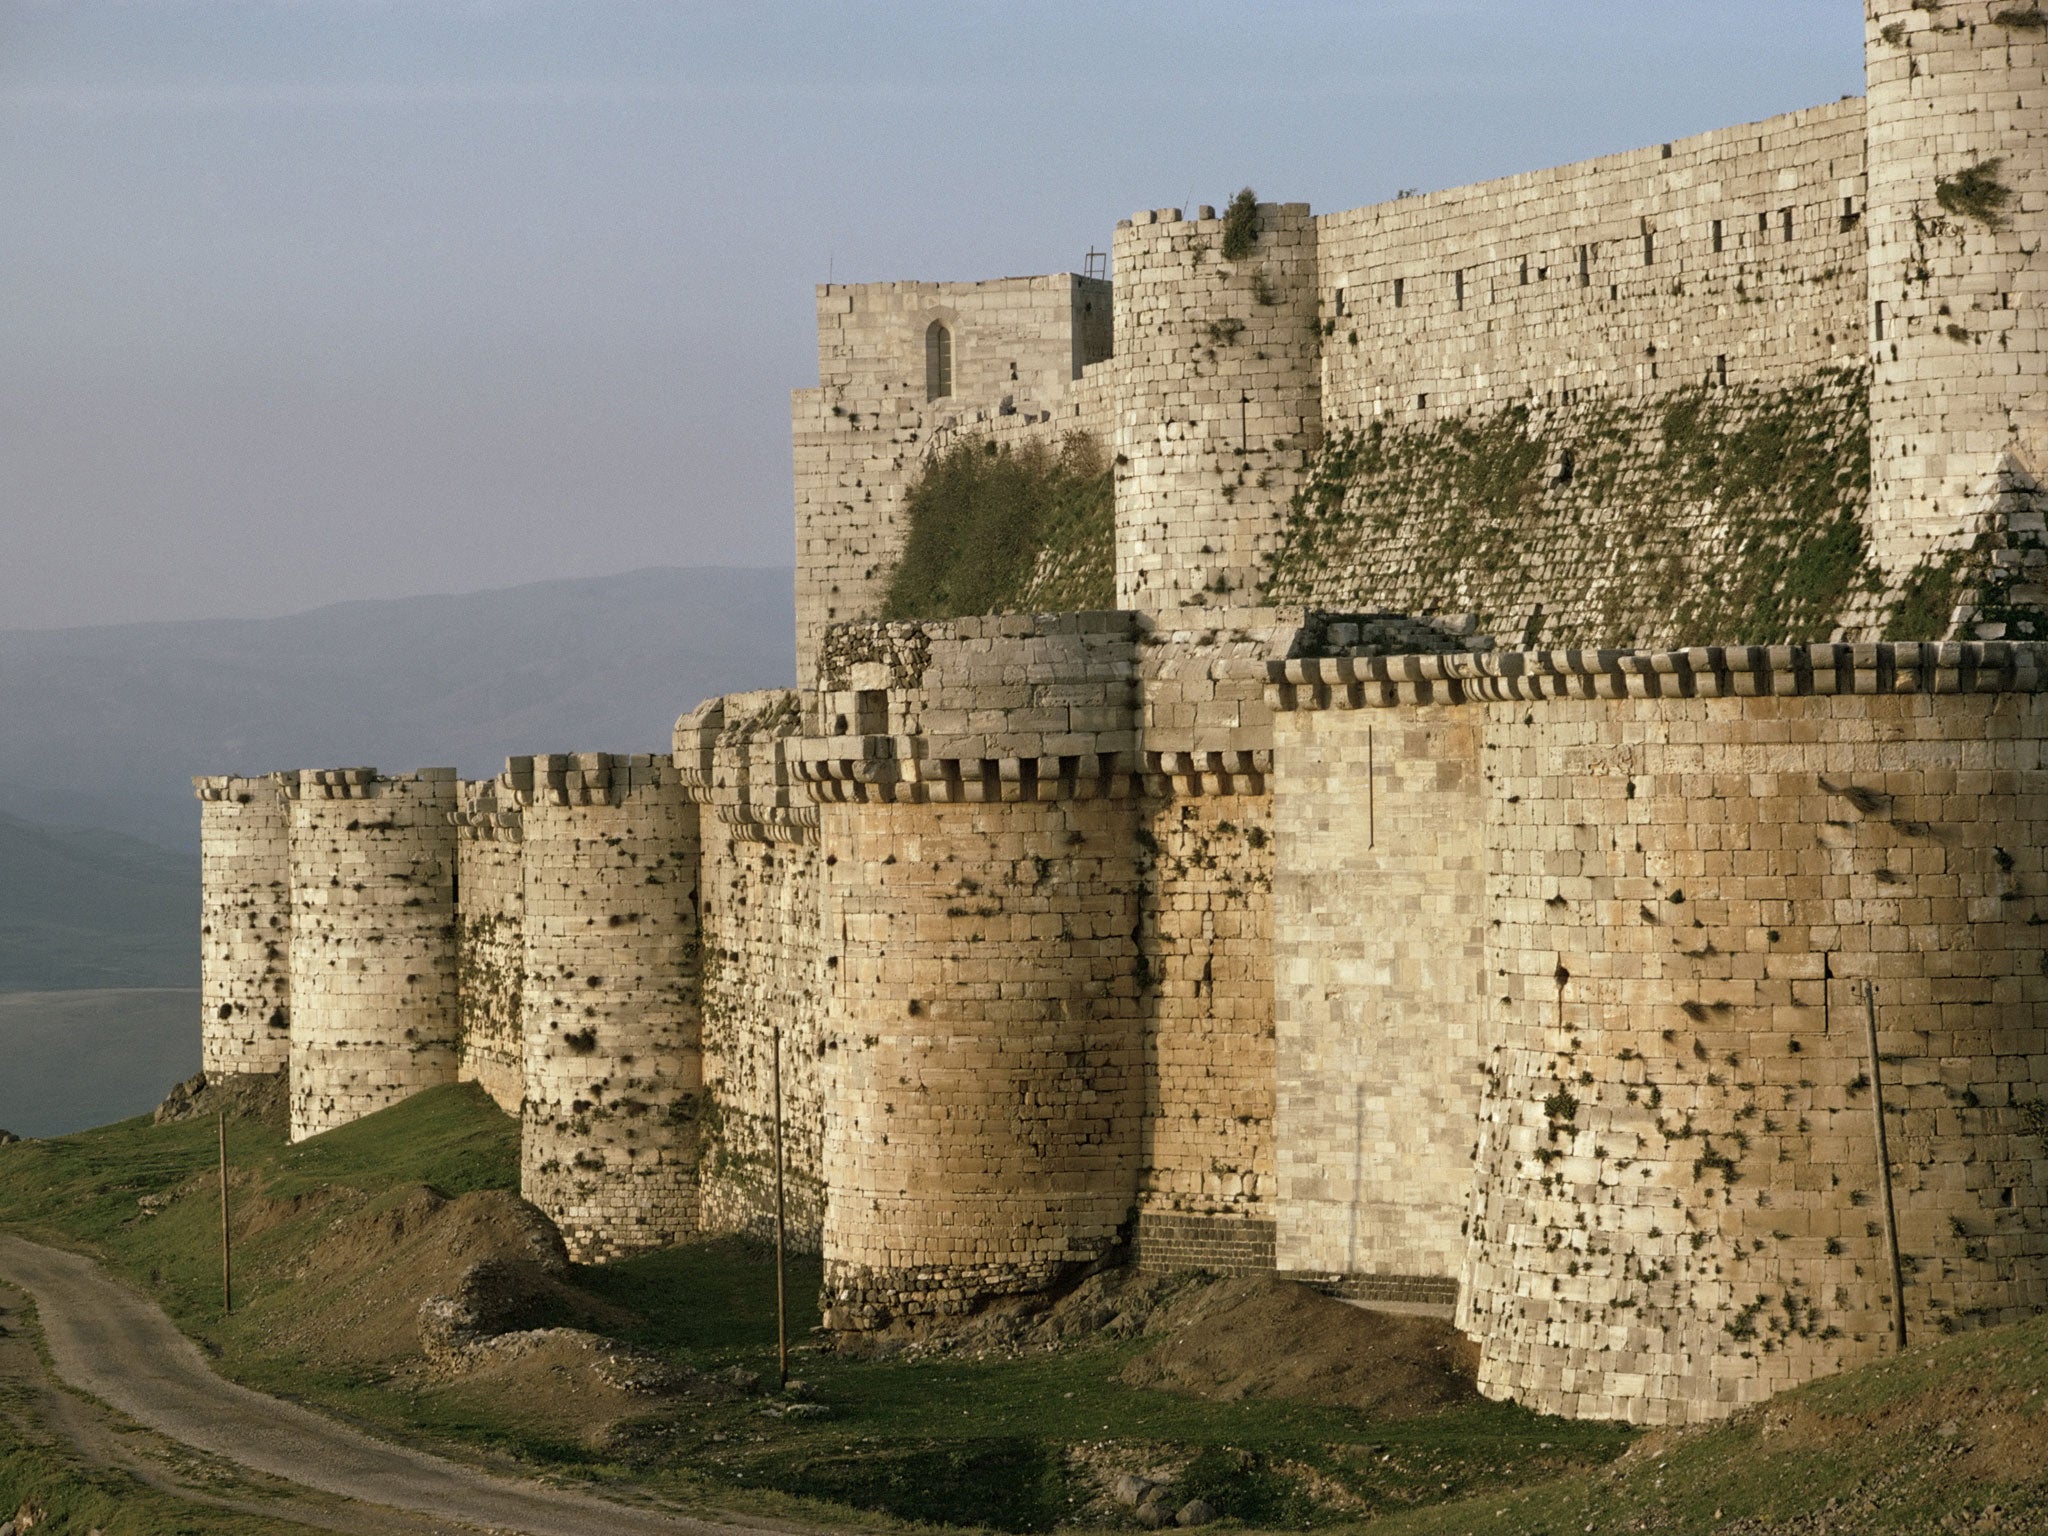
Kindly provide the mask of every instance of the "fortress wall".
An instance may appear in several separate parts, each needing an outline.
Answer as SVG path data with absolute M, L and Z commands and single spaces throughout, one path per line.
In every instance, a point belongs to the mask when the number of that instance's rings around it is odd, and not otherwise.
M 424 1088 L 455 1080 L 457 1068 L 455 771 L 436 767 L 397 777 L 365 768 L 301 772 L 286 781 L 290 806 L 291 1139 L 297 1141 L 389 1106 Z
M 274 1073 L 288 1069 L 291 996 L 289 950 L 291 914 L 289 851 L 290 815 L 280 776 L 198 776 L 192 781 L 201 803 L 202 891 L 201 963 L 202 977 L 202 1068 L 207 1074 Z
M 824 1017 L 829 970 L 821 938 L 820 891 L 823 867 L 814 828 L 808 836 L 771 840 L 717 819 L 705 820 L 703 861 L 704 1067 L 708 1122 L 702 1177 L 702 1229 L 773 1239 L 775 1211 L 775 1026 L 780 1025 L 785 1206 L 789 1245 L 797 1252 L 820 1250 L 825 1196 L 821 1167 L 826 1081 L 836 1043 L 827 1036 Z
M 701 877 L 704 1065 L 706 1132 L 700 1179 L 702 1229 L 771 1238 L 774 1228 L 774 1025 L 781 1024 L 785 1203 L 789 1242 L 800 1251 L 819 1250 L 825 1195 L 821 1170 L 824 1107 L 834 1044 L 825 1027 L 825 999 L 834 960 L 827 957 L 821 909 L 823 869 L 816 807 L 794 779 L 789 752 L 802 720 L 795 690 L 770 690 L 709 700 L 676 722 L 676 761 L 686 794 L 698 804 L 703 844 Z
M 1315 221 L 1321 307 L 1323 416 L 1332 430 L 1490 413 L 1512 403 L 1559 404 L 1584 393 L 1626 398 L 1661 395 L 1710 381 L 1744 385 L 1785 386 L 1828 366 L 1854 366 L 1861 358 L 1865 333 L 1865 104 L 1853 99 L 1637 151 L 1319 217 Z
M 972 433 L 1004 439 L 1051 435 L 1086 423 L 1084 398 L 1100 413 L 1099 396 L 1077 389 L 1085 367 L 1106 357 L 1110 284 L 1066 274 L 975 283 L 912 282 L 823 286 L 818 290 L 819 388 L 793 394 L 797 543 L 798 677 L 808 683 L 825 626 L 832 622 L 877 618 L 908 532 L 900 513 L 905 490 L 930 457 Z M 934 399 L 928 394 L 926 332 L 934 320 L 946 324 L 952 336 L 952 394 Z
M 1135 1257 L 1141 1268 L 1164 1271 L 1196 1267 L 1226 1274 L 1273 1268 L 1272 1196 L 1274 1180 L 1271 799 L 1261 792 L 1146 800 L 1139 830 L 1139 964 L 1150 991 L 1142 1067 L 1142 1106 Z
M 1427 706 L 1397 711 L 1290 711 L 1276 717 L 1274 941 L 1278 1268 L 1334 1281 L 1349 1294 L 1380 1300 L 1445 1304 L 1454 1300 L 1463 1267 L 1472 1149 L 1490 1038 L 1484 1005 L 1483 946 L 1486 924 L 1480 721 L 1475 711 Z
M 1142 1009 L 1136 978 L 1135 805 L 1124 798 L 942 804 L 830 804 L 823 808 L 822 843 L 837 859 L 826 870 L 826 926 L 841 955 L 828 1010 L 838 1058 L 825 1124 L 826 1321 L 836 1329 L 867 1330 L 971 1309 L 992 1296 L 1036 1289 L 1111 1250 L 1136 1196 Z
M 2048 705 L 2034 692 L 1967 695 L 1586 702 L 1487 706 L 1489 807 L 1500 1046 L 1490 1077 L 1468 1324 L 1482 1339 L 1482 1387 L 1546 1411 L 1662 1422 L 1706 1418 L 1885 1351 L 1889 1315 L 1860 990 L 1875 982 L 1908 1312 L 1916 1336 L 1963 1323 L 2013 1321 L 2048 1303 L 2048 1162 L 2037 1103 L 2048 1065 L 2039 905 L 2047 897 L 2048 773 L 2042 760 Z
M 1258 590 L 1262 558 L 1273 546 L 1306 453 L 1320 442 L 1322 417 L 1318 367 L 1316 226 L 1305 204 L 1261 204 L 1258 245 L 1243 261 L 1222 260 L 1223 220 L 1182 218 L 1179 210 L 1157 210 L 1119 224 L 1114 238 L 1116 423 L 1114 445 L 1125 465 L 1116 487 L 1118 606 L 1169 614 L 1186 607 L 1242 605 Z
M 1914 1333 L 2025 1316 L 2048 1298 L 2048 1152 L 2036 1099 L 2048 1068 L 2040 904 L 2048 895 L 2042 848 L 2048 804 L 2043 654 L 2027 647 L 1947 645 L 1293 660 L 1276 664 L 1276 703 L 1306 713 L 1281 733 L 1309 736 L 1453 716 L 1478 733 L 1485 871 L 1487 1059 L 1460 1324 L 1480 1342 L 1482 1389 L 1546 1412 L 1661 1423 L 1705 1419 L 1884 1350 L 1889 1313 L 1860 985 L 1876 982 L 1908 1312 Z
M 1964 541 L 1974 500 L 2006 450 L 2016 448 L 2039 469 L 2048 448 L 2048 405 L 2039 386 L 2048 362 L 2048 278 L 2036 258 L 2048 226 L 2048 42 L 2029 9 L 1999 0 L 1964 0 L 1931 9 L 1899 0 L 1876 0 L 1866 8 L 1871 184 L 1869 323 L 1874 441 L 1873 525 L 1878 558 L 1893 576 Z M 1989 204 L 1958 196 L 1973 169 L 2005 195 Z
M 642 756 L 576 755 L 533 758 L 526 783 L 515 758 L 510 786 L 525 799 L 524 1113 L 522 1127 L 522 1193 L 558 1224 L 574 1258 L 594 1263 L 673 1243 L 696 1229 L 701 1073 L 698 971 L 698 819 L 671 763 Z
M 458 1079 L 480 1083 L 505 1113 L 519 1115 L 523 1096 L 522 998 L 525 970 L 524 927 L 525 884 L 521 808 L 507 781 L 493 780 L 461 783 L 456 842 L 459 937 L 457 964 L 460 1039 Z

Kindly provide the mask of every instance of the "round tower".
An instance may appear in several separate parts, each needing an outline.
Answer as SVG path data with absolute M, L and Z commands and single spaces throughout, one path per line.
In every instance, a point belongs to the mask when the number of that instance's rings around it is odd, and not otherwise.
M 1179 209 L 1157 210 L 1120 223 L 1114 235 L 1116 424 L 1116 586 L 1118 607 L 1161 613 L 1194 606 L 1239 607 L 1257 604 L 1265 556 L 1277 539 L 1307 455 L 1321 439 L 1321 398 L 1316 280 L 1316 227 L 1307 204 L 1258 204 L 1255 219 L 1183 218 Z
M 1480 1343 L 1480 1390 L 1542 1412 L 1649 1423 L 1701 1422 L 1892 1350 L 1893 1298 L 1883 1209 L 1890 1184 L 1910 1339 L 2032 1316 L 2048 1299 L 2048 1186 L 2041 1157 L 2048 1046 L 2039 908 L 2048 903 L 2042 767 L 2048 712 L 2030 657 L 1963 648 L 1910 646 L 1795 647 L 1794 662 L 1840 681 L 1840 696 L 1767 697 L 1797 674 L 1751 674 L 1756 697 L 1552 699 L 1489 704 L 1485 755 L 1491 910 L 1485 961 L 1491 1014 L 1461 1327 Z M 1884 1105 L 1889 1158 L 1879 1160 L 1872 1074 Z M 1871 1060 L 1866 986 L 1874 986 L 1878 1063 Z
M 976 803 L 830 805 L 823 809 L 829 908 L 842 936 L 828 1015 L 839 1050 L 825 1128 L 825 1322 L 855 1333 L 972 1311 L 994 1297 L 1040 1290 L 1113 1248 L 1137 1198 L 1142 1006 L 1135 937 L 1139 921 L 1133 800 L 1122 798 L 1031 798 L 1050 783 L 973 783 Z
M 1873 553 L 1895 582 L 1926 557 L 1955 548 L 1973 532 L 1973 505 L 2009 450 L 2035 458 L 2048 446 L 2048 400 L 2039 383 L 2048 373 L 2048 267 L 2040 253 L 2048 236 L 2048 36 L 2035 9 L 2003 0 L 1955 0 L 1936 6 L 1913 0 L 1868 0 L 1866 11 L 1869 296 L 1873 370 L 1871 396 Z
M 674 763 L 642 755 L 577 754 L 535 757 L 526 776 L 515 758 L 509 787 L 524 800 L 524 912 L 522 1193 L 557 1223 L 574 1258 L 594 1263 L 673 1243 L 697 1230 L 701 1029 L 699 990 L 697 806 L 685 799 Z
M 291 924 L 288 803 L 279 774 L 256 777 L 212 776 L 193 779 L 201 807 L 202 887 L 202 1066 L 207 1075 L 280 1073 L 288 1068 L 291 995 L 289 947 Z
M 295 1142 L 389 1106 L 422 1089 L 457 1079 L 455 770 L 438 767 L 389 778 L 363 768 L 298 773 L 286 786 L 291 797 L 290 848 L 292 1016 L 290 1062 L 291 1136 Z

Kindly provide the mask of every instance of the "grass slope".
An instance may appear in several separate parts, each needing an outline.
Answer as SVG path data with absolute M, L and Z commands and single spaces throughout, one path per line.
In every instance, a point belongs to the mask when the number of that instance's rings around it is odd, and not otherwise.
M 1282 1401 L 1215 1402 L 1125 1386 L 1114 1377 L 1144 1340 L 981 1360 L 946 1357 L 864 1362 L 801 1348 L 797 1369 L 829 1411 L 814 1418 L 771 1417 L 764 1398 L 657 1400 L 594 1435 L 548 1417 L 547 1406 L 278 1342 L 291 1319 L 332 1305 L 299 1268 L 344 1218 L 396 1211 L 426 1183 L 448 1194 L 513 1187 L 517 1128 L 473 1088 L 440 1089 L 295 1148 L 249 1121 L 233 1128 L 236 1200 L 268 1215 L 240 1244 L 243 1302 L 229 1320 L 218 1315 L 211 1188 L 212 1125 L 129 1122 L 67 1139 L 0 1148 L 0 1221 L 95 1250 L 152 1292 L 242 1380 L 323 1403 L 402 1436 L 489 1446 L 567 1475 L 630 1478 L 705 1502 L 864 1527 L 905 1519 L 1037 1532 L 1103 1515 L 1090 1470 L 1176 1465 L 1182 1487 L 1249 1527 L 1341 1528 L 1365 1522 L 1390 1536 L 1606 1531 L 1917 1532 L 1967 1512 L 1973 1530 L 2048 1530 L 2047 1320 L 1932 1342 L 1886 1364 L 1811 1386 L 1719 1427 L 1647 1437 L 1482 1402 L 1403 1421 Z M 744 1240 L 719 1238 L 575 1275 L 595 1304 L 617 1311 L 628 1340 L 707 1374 L 736 1367 L 773 1376 L 773 1257 Z M 820 1266 L 814 1257 L 792 1263 L 793 1337 L 815 1325 Z M 160 1215 L 144 1216 L 139 1200 L 168 1193 Z

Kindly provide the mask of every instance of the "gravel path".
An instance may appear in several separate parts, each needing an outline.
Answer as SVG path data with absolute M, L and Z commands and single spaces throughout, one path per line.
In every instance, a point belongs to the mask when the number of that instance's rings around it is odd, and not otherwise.
M 49 1355 L 61 1380 L 174 1440 L 261 1473 L 334 1495 L 495 1531 L 545 1536 L 732 1536 L 779 1528 L 768 1522 L 720 1523 L 666 1514 L 490 1474 L 372 1438 L 300 1407 L 224 1381 L 157 1306 L 117 1283 L 89 1259 L 0 1233 L 0 1275 L 32 1295 Z

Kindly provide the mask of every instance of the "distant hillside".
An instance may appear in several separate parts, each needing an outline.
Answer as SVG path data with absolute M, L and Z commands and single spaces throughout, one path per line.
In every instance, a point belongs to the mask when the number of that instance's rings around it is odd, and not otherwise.
M 506 755 L 525 752 L 666 750 L 675 716 L 716 693 L 789 684 L 794 678 L 792 578 L 787 569 L 650 569 L 610 577 L 562 580 L 472 594 L 347 603 L 287 617 L 0 632 L 0 807 L 36 822 L 109 828 L 181 849 L 196 849 L 198 817 L 189 782 L 192 774 L 305 766 L 375 765 L 392 771 L 445 763 L 475 777 L 498 769 Z M 18 885 L 0 853 L 0 887 Z
M 0 992 L 32 989 L 194 987 L 199 983 L 199 862 L 195 854 L 175 853 L 123 834 L 40 826 L 0 811 Z M 18 1069 L 20 1041 L 9 1041 Z

